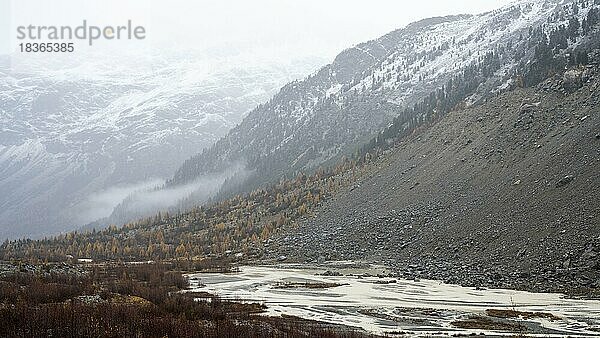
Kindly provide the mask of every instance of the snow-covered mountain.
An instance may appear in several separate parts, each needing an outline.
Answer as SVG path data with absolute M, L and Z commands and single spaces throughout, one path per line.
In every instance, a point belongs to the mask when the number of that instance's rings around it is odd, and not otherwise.
M 184 184 L 208 173 L 219 172 L 233 163 L 242 162 L 255 174 L 248 183 L 258 184 L 300 171 L 310 170 L 354 152 L 394 121 L 401 126 L 426 122 L 425 114 L 441 109 L 448 109 L 460 102 L 475 103 L 508 88 L 531 80 L 526 74 L 542 74 L 545 70 L 540 65 L 552 64 L 552 52 L 559 50 L 564 54 L 574 51 L 586 38 L 588 14 L 592 8 L 597 9 L 600 4 L 598 0 L 520 0 L 497 10 L 479 15 L 465 15 L 431 18 L 414 23 L 375 40 L 360 44 L 339 54 L 332 63 L 307 79 L 288 84 L 268 102 L 256 108 L 236 127 L 209 149 L 185 162 L 168 184 L 175 186 Z M 537 60 L 546 54 L 550 55 L 548 60 Z
M 449 111 L 458 104 L 475 104 L 511 87 L 535 84 L 582 53 L 581 45 L 599 42 L 597 31 L 599 0 L 519 0 L 498 10 L 478 15 L 462 15 L 425 19 L 343 51 L 328 65 L 303 80 L 296 80 L 316 68 L 314 60 L 286 63 L 239 58 L 146 56 L 126 62 L 114 62 L 109 58 L 96 63 L 76 62 L 68 68 L 31 67 L 26 73 L 18 67 L 3 71 L 0 96 L 0 190 L 9 192 L 0 195 L 0 228 L 6 235 L 15 236 L 26 232 L 32 235 L 67 229 L 111 214 L 109 221 L 118 223 L 162 209 L 187 207 L 220 188 L 224 195 L 333 163 L 345 155 L 353 155 L 374 140 L 387 142 L 387 135 L 413 130 Z M 34 226 L 34 230 L 21 228 L 23 224 Z M 163 187 L 164 177 L 171 177 Z
M 121 56 L 72 59 L 60 65 L 52 64 L 48 58 L 30 57 L 25 60 L 12 59 L 13 63 L 0 67 L 0 238 L 23 236 L 38 236 L 72 229 L 110 214 L 114 206 L 133 191 L 162 184 L 184 160 L 213 143 L 235 126 L 252 108 L 268 99 L 285 83 L 305 76 L 324 63 L 318 57 L 286 61 L 250 56 L 218 57 L 198 53 L 174 55 L 136 55 L 126 59 Z

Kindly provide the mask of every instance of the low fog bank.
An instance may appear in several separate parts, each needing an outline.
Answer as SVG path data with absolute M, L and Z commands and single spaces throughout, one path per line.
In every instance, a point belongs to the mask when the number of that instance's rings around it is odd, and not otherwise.
M 145 181 L 128 184 L 122 184 L 113 186 L 98 192 L 96 192 L 86 198 L 84 202 L 82 202 L 78 208 L 80 210 L 78 222 L 85 224 L 96 221 L 103 218 L 109 217 L 115 208 L 129 196 L 138 193 L 155 189 L 162 186 L 165 182 L 165 180 L 156 178 Z
M 188 184 L 176 186 L 166 186 L 162 184 L 159 186 L 153 186 L 146 189 L 139 189 L 125 196 L 113 209 L 109 217 L 99 223 L 107 224 L 115 224 L 120 225 L 136 219 L 151 216 L 156 214 L 160 211 L 168 211 L 173 212 L 186 210 L 191 207 L 205 202 L 218 193 L 225 182 L 234 179 L 238 180 L 248 176 L 248 172 L 242 163 L 236 163 L 223 172 L 206 175 L 202 176 Z

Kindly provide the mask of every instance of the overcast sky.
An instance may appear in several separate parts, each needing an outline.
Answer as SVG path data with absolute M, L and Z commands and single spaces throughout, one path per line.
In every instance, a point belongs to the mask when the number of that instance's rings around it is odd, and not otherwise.
M 294 52 L 331 59 L 340 51 L 357 43 L 375 38 L 418 19 L 435 16 L 464 13 L 478 13 L 495 9 L 510 2 L 510 0 L 426 0 L 416 1 L 382 0 L 209 0 L 198 1 L 180 0 L 159 1 L 139 0 L 51 0 L 0 0 L 0 28 L 4 31 L 0 41 L 14 51 L 17 46 L 16 27 L 22 25 L 80 25 L 84 18 L 91 24 L 100 26 L 125 24 L 130 18 L 134 25 L 143 25 L 147 32 L 146 40 L 117 45 L 121 48 L 137 50 L 159 46 L 165 50 L 185 50 L 189 49 L 233 51 L 243 49 L 257 49 L 284 56 Z M 93 52 L 104 52 L 117 43 L 98 43 Z

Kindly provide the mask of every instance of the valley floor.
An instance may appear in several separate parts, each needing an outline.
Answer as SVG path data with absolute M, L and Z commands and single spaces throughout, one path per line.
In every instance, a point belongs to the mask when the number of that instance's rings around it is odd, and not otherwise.
M 241 302 L 222 299 L 215 295 L 202 294 L 200 300 L 194 293 L 180 292 L 189 288 L 188 280 L 182 275 L 181 266 L 175 263 L 141 263 L 29 264 L 23 262 L 16 264 L 0 262 L 0 336 L 5 337 L 332 337 L 360 338 L 373 336 L 362 331 L 336 324 L 322 323 L 291 316 L 275 317 L 261 315 L 266 309 L 264 305 L 257 302 Z
M 141 336 L 148 337 L 332 337 L 462 336 L 482 335 L 496 337 L 508 336 L 549 337 L 571 336 L 592 337 L 600 333 L 600 301 L 569 299 L 557 294 L 518 292 L 510 290 L 471 288 L 445 284 L 439 281 L 398 279 L 388 267 L 354 262 L 330 262 L 324 265 L 283 264 L 264 266 L 236 266 L 224 261 L 210 260 L 181 262 L 79 263 L 14 264 L 5 262 L 0 265 L 0 337 L 48 337 L 52 336 L 103 337 Z

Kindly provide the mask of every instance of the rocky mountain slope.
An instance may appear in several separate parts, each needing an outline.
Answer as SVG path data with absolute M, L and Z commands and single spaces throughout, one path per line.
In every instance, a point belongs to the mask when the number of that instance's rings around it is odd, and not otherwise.
M 379 134 L 376 143 L 389 142 L 388 137 L 409 132 L 446 113 L 458 104 L 476 104 L 492 96 L 515 87 L 535 85 L 549 74 L 562 70 L 567 64 L 584 61 L 587 51 L 582 48 L 596 37 L 600 3 L 589 0 L 558 1 L 552 0 L 522 0 L 492 12 L 474 16 L 465 15 L 426 19 L 344 51 L 335 58 L 334 62 L 302 81 L 295 81 L 285 86 L 270 100 L 251 111 L 243 121 L 212 146 L 184 162 L 165 186 L 152 194 L 169 196 L 171 191 L 183 191 L 188 195 L 169 208 L 155 204 L 145 210 L 136 206 L 145 198 L 131 196 L 115 208 L 107 223 L 121 224 L 136 218 L 150 215 L 157 210 L 176 212 L 206 201 L 206 192 L 220 192 L 216 199 L 224 199 L 303 172 L 309 173 L 320 167 L 333 165 L 344 156 L 354 156 L 372 146 L 369 141 Z
M 0 238 L 28 235 L 33 237 L 73 229 L 96 219 L 108 216 L 120 201 L 133 191 L 161 185 L 185 159 L 213 143 L 239 122 L 256 105 L 268 99 L 283 84 L 310 73 L 321 64 L 320 60 L 307 58 L 293 61 L 257 60 L 250 62 L 242 56 L 217 59 L 208 55 L 149 55 L 143 56 L 69 59 L 67 65 L 52 65 L 49 59 L 32 57 L 22 61 L 15 57 L 12 63 L 0 69 L 0 192 Z
M 300 171 L 309 171 L 322 165 L 336 161 L 340 156 L 350 154 L 407 109 L 418 106 L 425 100 L 441 92 L 444 96 L 438 111 L 444 112 L 458 102 L 468 98 L 469 103 L 477 102 L 514 85 L 515 75 L 535 65 L 537 37 L 557 31 L 563 40 L 558 49 L 575 49 L 583 38 L 576 33 L 571 40 L 566 40 L 567 29 L 579 31 L 581 27 L 570 24 L 576 17 L 578 25 L 597 4 L 593 1 L 522 0 L 495 11 L 474 16 L 454 16 L 422 20 L 372 41 L 360 44 L 339 54 L 333 62 L 309 78 L 288 84 L 268 102 L 256 108 L 237 126 L 213 146 L 187 161 L 177 172 L 169 183 L 174 186 L 191 181 L 204 174 L 222 171 L 233 163 L 244 163 L 253 174 L 248 181 L 251 186 Z M 415 113 L 403 117 L 404 123 L 421 124 L 424 117 Z
M 431 127 L 410 136 L 369 165 L 367 173 L 354 184 L 321 205 L 313 216 L 288 229 L 267 244 L 272 257 L 283 255 L 298 261 L 364 260 L 388 263 L 404 277 L 437 279 L 468 285 L 567 291 L 600 289 L 600 169 L 600 73 L 597 65 L 571 69 L 534 87 L 507 92 L 480 105 L 451 112 Z

